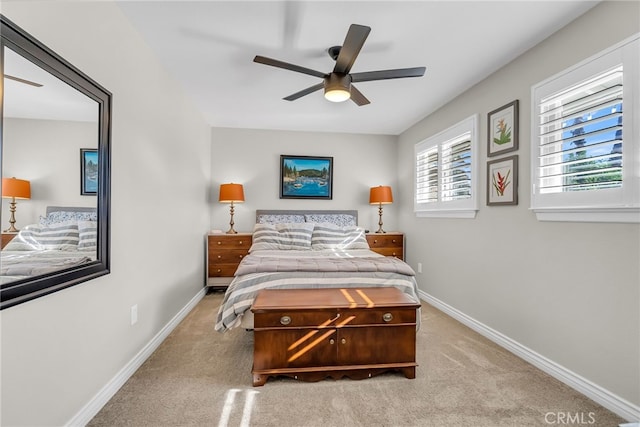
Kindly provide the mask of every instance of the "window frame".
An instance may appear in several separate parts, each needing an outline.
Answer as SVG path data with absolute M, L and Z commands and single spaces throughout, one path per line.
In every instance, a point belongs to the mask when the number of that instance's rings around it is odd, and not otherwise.
M 457 218 L 474 219 L 479 209 L 479 199 L 478 195 L 479 189 L 479 115 L 475 114 L 442 131 L 421 141 L 414 146 L 414 174 L 413 178 L 414 188 L 414 212 L 417 217 L 446 218 Z M 417 162 L 419 154 L 437 147 L 438 151 L 438 198 L 440 199 L 442 190 L 441 181 L 442 147 L 447 145 L 467 132 L 470 132 L 471 170 L 471 197 L 463 200 L 429 202 L 417 203 L 418 180 Z
M 538 220 L 543 221 L 604 222 L 640 223 L 640 118 L 640 56 L 638 52 L 640 44 L 640 33 L 629 38 L 576 64 L 531 87 L 531 142 L 530 146 L 531 184 L 530 209 L 535 213 Z M 595 76 L 615 68 L 623 65 L 623 172 L 623 186 L 615 188 L 541 194 L 538 187 L 540 166 L 538 157 L 540 144 L 539 107 L 543 99 L 576 86 Z

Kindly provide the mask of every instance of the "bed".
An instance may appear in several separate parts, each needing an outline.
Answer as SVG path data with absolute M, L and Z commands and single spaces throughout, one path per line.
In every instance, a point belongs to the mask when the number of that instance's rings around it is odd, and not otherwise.
M 46 216 L 40 216 L 38 223 L 26 225 L 18 233 L 2 250 L 0 254 L 0 283 L 7 283 L 36 276 L 42 275 L 88 263 L 96 259 L 97 247 L 97 213 L 95 208 L 81 207 L 49 206 L 46 210 Z
M 263 289 L 356 288 L 394 286 L 419 302 L 415 273 L 409 265 L 395 257 L 385 257 L 370 250 L 365 235 L 365 230 L 357 225 L 357 211 L 308 211 L 304 210 L 284 211 L 257 210 L 252 245 L 248 255 L 243 258 L 225 294 L 217 315 L 215 329 L 221 333 L 238 326 L 252 330 L 253 320 L 250 308 L 258 292 Z

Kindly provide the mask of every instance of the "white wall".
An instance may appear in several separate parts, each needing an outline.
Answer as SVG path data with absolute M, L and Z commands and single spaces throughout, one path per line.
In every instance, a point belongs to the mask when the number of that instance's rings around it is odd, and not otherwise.
M 229 205 L 217 203 L 220 183 L 234 182 L 243 184 L 246 202 L 236 206 L 234 215 L 235 229 L 239 231 L 251 231 L 255 222 L 255 209 L 357 209 L 359 213 L 359 225 L 374 231 L 378 228 L 378 208 L 368 204 L 370 186 L 390 185 L 396 197 L 399 190 L 396 184 L 397 137 L 380 135 L 344 134 L 262 130 L 247 130 L 224 128 L 213 128 L 212 133 L 213 146 L 212 153 L 212 187 L 210 192 L 212 209 L 212 228 L 225 230 L 229 229 Z M 279 199 L 280 155 L 326 156 L 333 157 L 333 200 Z M 398 222 L 395 205 L 384 205 L 384 229 L 388 231 L 396 230 Z
M 2 13 L 113 93 L 111 274 L 2 311 L 0 315 L 2 338 L 1 425 L 58 426 L 68 422 L 204 287 L 204 235 L 210 224 L 208 197 L 210 177 L 210 129 L 176 84 L 162 69 L 152 53 L 113 2 L 3 2 Z M 139 323 L 130 327 L 130 307 L 136 303 L 139 308 Z
M 408 236 L 407 261 L 415 267 L 420 261 L 425 272 L 417 276 L 420 289 L 512 339 L 635 405 L 640 404 L 640 268 L 640 227 L 636 224 L 568 223 L 539 222 L 529 210 L 530 186 L 530 86 L 640 31 L 640 2 L 602 2 L 586 14 L 403 133 L 400 137 L 398 160 L 399 185 L 406 190 L 399 201 L 399 220 Z M 415 218 L 412 194 L 414 144 L 475 113 L 481 114 L 480 186 L 481 208 L 475 220 Z M 486 118 L 488 112 L 515 99 L 520 99 L 520 148 L 515 154 L 519 154 L 519 204 L 515 206 L 486 207 Z
M 14 177 L 31 181 L 31 200 L 17 200 L 16 221 L 16 228 L 20 229 L 26 225 L 36 223 L 40 215 L 45 216 L 46 206 L 96 206 L 97 199 L 94 195 L 80 195 L 80 148 L 97 148 L 98 136 L 97 122 L 83 122 L 5 118 L 3 124 L 2 170 L 4 177 Z M 2 205 L 2 229 L 7 228 L 10 215 L 8 199 Z

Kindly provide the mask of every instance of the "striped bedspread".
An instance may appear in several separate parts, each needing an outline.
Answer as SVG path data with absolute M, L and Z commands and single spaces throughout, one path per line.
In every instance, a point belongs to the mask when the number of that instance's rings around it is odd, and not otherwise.
M 394 258 L 380 256 L 369 250 L 329 251 L 262 251 L 248 255 L 242 261 L 234 279 L 228 288 L 218 312 L 215 328 L 220 333 L 239 325 L 243 314 L 250 309 L 259 290 L 270 288 L 278 289 L 309 288 L 353 288 L 394 286 L 419 301 L 414 272 L 407 264 Z M 337 271 L 336 266 L 344 266 L 346 271 Z M 264 266 L 265 270 L 260 271 L 260 266 Z M 280 254 L 280 261 L 275 261 Z M 238 274 L 244 271 L 249 274 Z

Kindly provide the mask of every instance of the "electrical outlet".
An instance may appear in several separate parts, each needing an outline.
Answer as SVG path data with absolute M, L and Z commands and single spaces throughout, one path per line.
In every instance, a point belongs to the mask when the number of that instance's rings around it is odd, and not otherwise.
M 422 263 L 418 263 L 417 267 L 417 271 L 418 273 L 422 273 Z
M 131 324 L 132 326 L 136 324 L 138 320 L 138 305 L 136 304 L 131 307 Z

